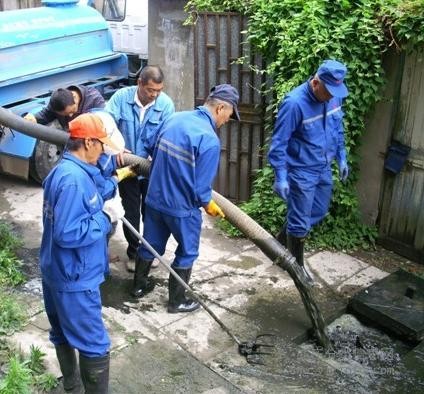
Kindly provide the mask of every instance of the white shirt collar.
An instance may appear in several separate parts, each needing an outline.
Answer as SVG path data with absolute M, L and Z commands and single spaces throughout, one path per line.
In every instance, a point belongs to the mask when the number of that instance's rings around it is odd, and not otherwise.
M 156 100 L 153 101 L 149 103 L 144 106 L 139 99 L 137 92 L 137 90 L 136 90 L 134 98 L 134 100 L 137 105 L 138 106 L 145 111 L 146 110 L 155 104 Z

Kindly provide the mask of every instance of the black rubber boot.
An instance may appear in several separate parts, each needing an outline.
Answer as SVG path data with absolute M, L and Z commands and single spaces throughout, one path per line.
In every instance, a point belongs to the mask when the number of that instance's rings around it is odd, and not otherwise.
M 131 292 L 131 295 L 137 298 L 141 298 L 153 290 L 155 286 L 155 283 L 153 279 L 148 277 L 152 263 L 152 260 L 145 260 L 141 258 L 137 255 L 135 262 L 135 271 L 133 283 L 133 288 Z
M 66 392 L 71 392 L 80 388 L 81 388 L 81 383 L 78 372 L 76 354 L 75 349 L 68 344 L 63 344 L 55 346 L 56 353 L 60 368 L 63 378 L 63 387 Z
M 299 266 L 301 266 L 307 280 L 309 284 L 313 284 L 314 282 L 312 278 L 307 271 L 304 266 L 304 247 L 305 237 L 300 238 L 292 236 L 291 234 L 287 234 L 287 248 L 296 259 Z
M 189 312 L 196 310 L 200 307 L 199 303 L 191 299 L 187 299 L 185 295 L 185 289 L 175 278 L 171 273 L 169 279 L 168 286 L 169 292 L 168 313 L 172 313 Z M 174 270 L 181 278 L 188 285 L 190 278 L 192 269 L 183 269 L 173 268 Z
M 287 221 L 285 221 L 280 231 L 275 237 L 279 243 L 285 247 L 287 247 Z
M 109 354 L 101 357 L 96 357 L 92 358 L 86 357 L 80 354 L 79 358 L 80 366 L 80 371 L 83 384 L 86 394 L 104 394 L 108 393 L 109 377 L 109 367 L 110 359 Z

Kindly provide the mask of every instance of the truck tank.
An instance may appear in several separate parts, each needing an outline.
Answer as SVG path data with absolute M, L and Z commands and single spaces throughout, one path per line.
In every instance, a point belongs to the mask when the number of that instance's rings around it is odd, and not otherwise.
M 107 23 L 99 12 L 84 4 L 78 4 L 78 0 L 45 0 L 42 7 L 0 12 L 0 105 L 21 116 L 28 112 L 35 113 L 47 105 L 51 94 L 55 89 L 72 85 L 92 86 L 98 88 L 102 93 L 112 85 L 128 78 L 128 64 L 126 55 L 113 52 L 112 37 Z M 45 142 L 6 127 L 0 127 L 0 171 L 27 179 L 30 175 L 35 179 L 41 182 L 62 154 L 62 147 Z

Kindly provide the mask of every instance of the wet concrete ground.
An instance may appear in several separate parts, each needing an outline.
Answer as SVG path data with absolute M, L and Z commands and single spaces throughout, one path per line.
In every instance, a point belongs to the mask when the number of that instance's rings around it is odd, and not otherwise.
M 319 252 L 308 255 L 308 266 L 318 285 L 314 290 L 316 300 L 329 326 L 329 333 L 336 345 L 333 352 L 324 354 L 309 337 L 311 324 L 306 315 L 299 295 L 289 275 L 274 265 L 248 240 L 227 238 L 215 229 L 211 218 L 205 216 L 199 259 L 194 267 L 191 283 L 198 294 L 202 295 L 210 307 L 238 338 L 244 341 L 253 340 L 258 334 L 269 333 L 275 336 L 263 339 L 276 345 L 272 353 L 255 359 L 267 365 L 250 365 L 238 352 L 237 345 L 203 309 L 189 314 L 168 314 L 166 310 L 168 273 L 162 266 L 151 271 L 157 280 L 156 289 L 142 300 L 133 300 L 128 293 L 133 275 L 125 271 L 125 246 L 121 227 L 111 241 L 111 252 L 120 256 L 121 260 L 111 265 L 111 276 L 102 287 L 104 318 L 112 339 L 110 393 L 274 393 L 297 392 L 424 392 L 424 378 L 422 374 L 424 366 L 422 345 L 415 347 L 394 339 L 371 327 L 363 326 L 354 316 L 344 313 L 350 296 L 389 274 L 365 262 L 342 253 Z M 52 346 L 48 341 L 48 323 L 43 309 L 37 265 L 37 256 L 41 235 L 42 190 L 38 185 L 0 176 L 0 218 L 12 224 L 23 238 L 25 245 L 21 252 L 29 280 L 17 294 L 29 307 L 31 318 L 24 331 L 9 338 L 27 351 L 32 343 L 39 346 L 47 355 L 48 369 L 60 376 Z M 171 261 L 176 242 L 170 242 L 164 259 Z

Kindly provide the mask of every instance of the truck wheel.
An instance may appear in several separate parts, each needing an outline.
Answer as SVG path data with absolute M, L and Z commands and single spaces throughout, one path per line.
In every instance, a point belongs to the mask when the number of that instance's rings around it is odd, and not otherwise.
M 63 146 L 53 144 L 40 140 L 38 140 L 35 147 L 33 155 L 30 161 L 30 175 L 33 179 L 39 183 L 41 183 L 51 170 L 56 164 L 61 157 L 63 152 Z

